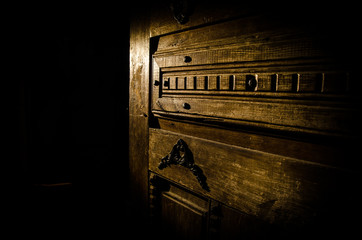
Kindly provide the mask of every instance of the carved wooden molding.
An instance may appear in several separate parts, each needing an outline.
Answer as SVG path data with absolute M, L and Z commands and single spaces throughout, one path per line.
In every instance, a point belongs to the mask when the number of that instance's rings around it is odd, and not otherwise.
M 246 73 L 227 74 L 181 75 L 176 75 L 168 74 L 163 76 L 163 93 L 175 93 L 182 92 L 191 94 L 196 90 L 209 92 L 214 90 L 213 94 L 217 94 L 216 90 L 222 92 L 229 91 L 238 92 L 241 96 L 243 92 L 283 92 L 306 93 L 345 93 L 349 91 L 349 75 L 345 72 L 304 72 L 296 73 L 284 72 L 282 73 L 258 73 L 254 74 Z

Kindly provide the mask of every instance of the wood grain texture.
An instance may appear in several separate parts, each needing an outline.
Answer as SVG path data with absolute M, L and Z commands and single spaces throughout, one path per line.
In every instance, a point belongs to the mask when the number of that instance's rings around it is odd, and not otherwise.
M 160 67 L 187 66 L 194 65 L 234 62 L 259 61 L 282 59 L 297 58 L 330 56 L 331 52 L 321 46 L 321 42 L 326 41 L 321 35 L 319 39 L 314 36 L 313 39 L 308 33 L 301 31 L 297 28 L 293 28 L 287 27 L 285 23 L 259 16 L 253 16 L 238 19 L 234 21 L 224 22 L 217 24 L 160 37 L 157 50 L 154 56 Z M 184 62 L 184 56 L 190 57 L 192 61 Z
M 170 232 L 169 234 L 173 236 L 177 239 L 202 239 L 202 237 L 206 231 L 204 216 L 203 212 L 200 212 L 190 207 L 183 202 L 179 201 L 171 195 L 167 194 L 164 194 L 162 200 L 162 214 L 163 224 L 166 229 Z
M 335 167 L 352 170 L 358 168 L 359 164 L 355 160 L 355 156 L 358 156 L 358 143 L 357 139 L 322 138 L 315 136 L 311 136 L 297 140 L 297 136 L 283 136 L 273 133 L 264 133 L 252 131 L 243 131 L 232 126 L 228 128 L 220 128 L 211 124 L 201 123 L 196 124 L 191 121 L 177 119 L 177 121 L 171 118 L 160 118 L 159 123 L 160 129 L 197 137 L 217 141 L 223 143 L 266 152 L 317 163 L 326 164 Z
M 265 15 L 252 15 L 187 30 L 161 36 L 158 38 L 157 48 L 153 56 L 155 68 L 161 84 L 154 91 L 160 94 L 152 96 L 152 108 L 155 115 L 169 115 L 199 119 L 206 121 L 222 122 L 277 130 L 341 136 L 351 134 L 360 128 L 355 116 L 361 114 L 360 98 L 350 89 L 358 80 L 355 75 L 350 74 L 350 66 L 346 63 L 340 63 L 339 49 L 344 48 L 344 42 L 333 48 L 327 43 L 333 36 L 307 30 L 297 23 L 293 28 L 290 23 Z M 192 60 L 185 62 L 185 56 Z M 186 110 L 184 104 L 189 106 Z
M 342 192 L 342 183 L 351 178 L 345 178 L 351 172 L 345 172 L 329 166 L 295 159 L 278 155 L 252 150 L 189 136 L 151 128 L 150 135 L 150 159 L 149 166 L 150 170 L 159 174 L 198 193 L 224 203 L 240 210 L 245 213 L 256 216 L 261 219 L 271 222 L 296 221 L 305 221 L 311 218 L 320 211 L 324 211 L 327 209 L 320 209 L 325 201 L 333 197 L 333 193 Z M 169 153 L 176 141 L 181 138 L 187 143 L 194 156 L 195 162 L 203 171 L 207 179 L 207 183 L 210 188 L 210 192 L 203 191 L 189 169 L 179 166 L 173 166 L 160 171 L 157 167 L 163 157 Z
M 341 134 L 350 133 L 353 129 L 349 128 L 356 125 L 354 116 L 359 112 L 342 107 L 315 105 L 315 102 L 304 102 L 304 104 L 287 100 L 281 100 L 278 102 L 271 102 L 247 99 L 237 101 L 216 99 L 181 97 L 183 98 L 171 97 L 165 97 L 157 100 L 155 110 L 172 114 L 185 114 L 190 116 L 190 118 L 203 118 L 208 121 L 230 122 L 263 127 L 300 132 L 304 132 L 326 134 Z M 185 109 L 183 106 L 184 102 L 190 105 L 190 109 Z
M 220 21 L 222 21 L 239 16 L 247 14 L 252 10 L 251 6 L 248 6 L 248 3 L 244 3 L 240 5 L 235 5 L 236 1 L 224 1 L 222 5 L 218 2 L 202 1 L 197 1 L 197 4 L 192 4 L 193 1 L 189 1 L 192 5 L 192 14 L 190 17 L 188 22 L 184 24 L 178 24 L 174 18 L 172 13 L 170 9 L 170 3 L 166 1 L 155 1 L 151 8 L 151 33 L 150 31 L 152 37 L 167 34 L 171 32 L 175 32 L 196 27 L 201 25 L 205 25 Z
M 143 14 L 139 13 L 132 21 L 130 35 L 130 80 L 129 89 L 130 93 L 129 106 L 129 163 L 130 173 L 131 191 L 134 195 L 134 200 L 140 208 L 147 209 L 148 175 L 147 165 L 148 153 L 148 129 L 149 101 L 148 103 L 149 87 L 149 35 L 148 31 L 149 27 L 146 13 Z M 146 213 L 148 211 L 142 211 Z
M 360 185 L 358 159 L 354 157 L 359 148 L 360 124 L 357 116 L 361 114 L 359 93 L 361 86 L 357 71 L 360 65 L 351 58 L 362 54 L 357 38 L 349 37 L 357 29 L 350 21 L 352 14 L 341 6 L 312 5 L 301 3 L 285 11 L 274 2 L 253 6 L 248 3 L 231 1 L 212 3 L 208 1 L 195 2 L 193 12 L 186 23 L 180 25 L 173 17 L 168 4 L 155 0 L 149 9 L 136 11 L 131 30 L 130 107 L 130 167 L 133 186 L 141 201 L 147 201 L 147 169 L 151 179 L 149 188 L 151 208 L 158 208 L 161 212 L 158 218 L 169 223 L 180 236 L 191 233 L 197 238 L 206 235 L 220 239 L 230 237 L 244 238 L 260 236 L 268 238 L 276 225 L 280 227 L 282 235 L 290 230 L 289 240 L 302 236 L 293 231 L 299 226 L 315 226 L 323 234 L 344 225 L 348 230 L 358 227 L 353 221 L 345 221 L 355 214 L 360 215 L 360 197 L 356 196 Z M 203 190 L 192 171 L 180 165 L 173 165 L 160 170 L 159 163 L 168 154 L 180 138 L 184 140 L 192 153 L 196 165 L 201 168 L 210 191 Z M 153 178 L 161 180 L 168 188 L 157 187 L 151 183 Z M 305 228 L 301 227 L 298 233 L 303 233 Z

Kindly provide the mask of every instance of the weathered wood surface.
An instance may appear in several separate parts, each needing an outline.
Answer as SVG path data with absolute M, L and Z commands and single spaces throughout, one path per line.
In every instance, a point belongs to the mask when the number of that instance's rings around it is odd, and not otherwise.
M 174 72 L 166 73 L 162 74 L 163 94 L 183 94 L 196 95 L 207 94 L 217 95 L 224 94 L 222 95 L 247 96 L 251 93 L 259 92 L 259 96 L 263 96 L 262 92 L 292 93 L 316 93 L 310 96 L 319 97 L 328 96 L 331 94 L 345 94 L 352 92 L 353 82 L 348 72 L 329 71 L 305 69 L 296 70 L 295 68 L 288 72 L 288 68 L 284 65 L 282 70 L 278 69 L 264 69 L 252 68 L 246 69 L 242 72 L 243 68 L 228 70 L 229 72 L 219 70 L 218 72 L 208 70 L 196 72 L 194 71 Z M 254 86 L 249 86 L 247 82 L 251 80 L 256 82 Z M 292 97 L 298 97 L 297 94 L 292 95 L 288 94 Z M 301 98 L 306 94 L 299 94 Z M 320 93 L 329 93 L 323 95 Z M 280 93 L 280 97 L 284 96 Z
M 332 194 L 340 194 L 353 185 L 345 186 L 344 184 L 355 177 L 353 172 L 346 172 L 327 165 L 314 163 L 301 160 L 224 144 L 189 136 L 156 129 L 150 129 L 150 136 L 149 140 L 150 152 L 149 166 L 150 170 L 196 192 L 238 209 L 247 214 L 254 215 L 261 219 L 271 222 L 296 221 L 308 221 L 321 212 L 329 210 L 330 204 L 341 197 Z M 210 192 L 203 190 L 190 170 L 182 166 L 174 165 L 162 170 L 157 169 L 161 159 L 169 153 L 179 138 L 184 140 L 193 154 L 195 162 L 202 170 L 207 179 Z M 326 206 L 322 205 L 327 202 Z
M 130 64 L 129 101 L 129 163 L 131 190 L 134 195 L 134 199 L 142 209 L 147 209 L 148 177 L 148 170 L 147 166 L 148 160 L 148 128 L 149 102 L 148 100 L 149 92 L 149 23 L 148 18 L 146 13 L 142 14 L 140 13 L 135 15 L 131 22 L 130 30 Z M 148 211 L 142 211 L 146 214 Z
M 317 31 L 311 32 L 299 26 L 291 26 L 288 22 L 257 15 L 258 16 L 245 17 L 232 21 L 228 21 L 204 27 L 163 36 L 159 37 L 157 50 L 154 56 L 160 67 L 188 66 L 193 65 L 222 63 L 235 62 L 260 61 L 283 59 L 313 58 L 330 57 L 336 55 L 336 51 L 349 46 L 345 46 L 346 42 L 339 42 L 339 45 L 324 44 L 330 42 L 332 36 L 320 34 Z M 184 56 L 190 56 L 190 61 L 184 62 Z
M 176 121 L 171 118 L 159 118 L 158 121 L 160 129 L 197 137 L 223 143 L 280 155 L 293 158 L 301 159 L 312 162 L 324 164 L 339 168 L 352 170 L 359 168 L 359 163 L 354 160 L 358 154 L 358 138 L 354 139 L 324 138 L 315 136 L 307 136 L 303 139 L 297 140 L 294 136 L 284 137 L 276 134 L 265 132 L 263 134 L 254 132 L 238 131 L 232 126 L 225 128 L 219 128 L 206 123 L 201 123 L 195 124 L 191 121 L 185 119 Z
M 342 8 L 317 7 L 305 4 L 283 11 L 274 2 L 257 8 L 227 1 L 223 4 L 214 4 L 207 1 L 196 4 L 193 12 L 186 24 L 178 24 L 172 15 L 169 5 L 157 1 L 152 3 L 152 8 L 136 14 L 131 27 L 130 78 L 130 169 L 133 186 L 142 202 L 147 202 L 147 182 L 148 174 L 161 176 L 173 185 L 183 186 L 179 189 L 172 188 L 162 194 L 158 202 L 165 220 L 177 225 L 182 233 L 192 232 L 198 236 L 205 230 L 203 223 L 207 215 L 210 221 L 205 229 L 210 233 L 216 230 L 221 238 L 229 234 L 252 238 L 257 233 L 269 228 L 268 223 L 276 223 L 285 226 L 312 224 L 320 215 L 324 219 L 345 218 L 360 210 L 358 198 L 354 195 L 359 187 L 357 161 L 354 152 L 358 152 L 358 143 L 349 134 L 359 136 L 358 127 L 359 105 L 357 96 L 361 88 L 352 55 L 360 56 L 358 38 L 347 37 L 356 30 L 347 16 L 356 16 Z M 204 172 L 210 192 L 203 190 L 190 170 L 183 167 L 173 165 L 162 170 L 157 169 L 161 159 L 169 153 L 176 142 L 180 137 L 186 142 L 193 154 L 195 162 Z M 218 218 L 210 215 L 214 204 L 222 206 Z M 246 85 L 251 78 L 256 81 L 255 87 Z M 199 200 L 189 196 L 199 194 Z M 336 227 L 343 220 L 329 226 Z M 149 186 L 151 196 L 154 186 Z M 147 121 L 150 113 L 153 121 Z M 218 226 L 212 226 L 212 222 L 218 222 Z M 150 12 L 150 22 L 146 16 Z
M 156 1 L 152 6 L 151 11 L 151 22 L 150 31 L 151 37 L 167 34 L 171 32 L 175 32 L 196 27 L 197 26 L 210 24 L 215 22 L 222 21 L 232 18 L 250 13 L 251 9 L 249 5 L 245 3 L 241 5 L 237 5 L 235 1 L 224 1 L 221 5 L 220 2 L 201 1 L 197 1 L 197 4 L 193 4 L 192 1 L 187 1 L 192 4 L 192 13 L 190 17 L 189 16 L 189 21 L 184 24 L 179 24 L 175 19 L 170 8 L 170 2 L 166 1 L 159 1 L 157 5 Z
M 347 47 L 346 42 L 338 42 L 338 46 L 330 43 L 335 40 L 333 35 L 323 34 L 315 29 L 309 30 L 299 23 L 295 25 L 269 15 L 252 15 L 187 30 L 158 37 L 153 56 L 153 82 L 159 82 L 153 87 L 152 100 L 152 108 L 156 115 L 169 115 L 199 119 L 204 122 L 211 121 L 295 132 L 332 135 L 341 135 L 352 134 L 359 128 L 355 116 L 361 113 L 359 104 L 357 75 L 351 73 L 351 59 L 347 57 L 350 53 L 346 50 L 346 55 L 341 54 L 341 49 Z M 189 58 L 186 62 L 185 57 Z
M 357 126 L 355 117 L 358 112 L 347 109 L 343 107 L 339 108 L 327 106 L 317 106 L 309 104 L 304 105 L 288 101 L 281 101 L 277 103 L 273 102 L 255 101 L 246 99 L 239 101 L 225 100 L 202 98 L 160 98 L 156 103 L 160 110 L 170 113 L 189 114 L 191 118 L 200 118 L 210 122 L 226 122 L 270 128 L 290 131 L 295 132 L 321 133 L 330 134 L 340 134 L 352 132 L 351 126 Z M 185 109 L 184 102 L 190 105 L 189 109 Z
M 209 211 L 208 200 L 200 198 L 193 194 L 187 192 L 172 185 L 170 185 L 170 189 L 167 191 L 162 193 L 161 206 L 161 212 L 163 221 L 163 225 L 172 233 L 177 235 L 176 238 L 187 239 L 204 239 L 205 234 L 207 230 L 206 228 L 207 226 L 207 212 Z

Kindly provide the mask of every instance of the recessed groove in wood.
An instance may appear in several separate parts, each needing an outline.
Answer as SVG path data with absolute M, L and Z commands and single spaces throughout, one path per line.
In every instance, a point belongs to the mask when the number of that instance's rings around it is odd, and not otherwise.
M 302 72 L 298 73 L 292 72 L 268 73 L 263 72 L 250 74 L 246 73 L 236 73 L 230 74 L 226 73 L 220 74 L 207 74 L 207 70 L 205 74 L 190 75 L 184 76 L 183 74 L 175 75 L 168 73 L 167 77 L 163 77 L 164 81 L 169 82 L 164 86 L 163 90 L 182 90 L 183 92 L 186 90 L 191 92 L 196 90 L 209 91 L 233 91 L 242 93 L 245 92 L 282 92 L 309 93 L 321 94 L 324 93 L 331 93 L 340 94 L 348 92 L 350 86 L 350 81 L 346 72 Z

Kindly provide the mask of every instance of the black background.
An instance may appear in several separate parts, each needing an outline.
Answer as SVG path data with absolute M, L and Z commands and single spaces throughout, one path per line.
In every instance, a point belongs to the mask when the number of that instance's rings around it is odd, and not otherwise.
M 49 239 L 69 235 L 81 237 L 98 235 L 105 239 L 106 235 L 121 236 L 130 232 L 134 227 L 132 217 L 136 211 L 128 198 L 128 114 L 129 50 L 129 9 L 123 2 L 115 4 L 53 2 L 47 3 L 15 6 L 9 21 L 15 23 L 8 34 L 11 57 L 16 60 L 14 73 L 18 86 L 18 101 L 19 131 L 16 158 L 15 188 L 14 203 L 8 206 L 11 213 L 9 221 L 14 228 L 14 233 L 32 235 Z

